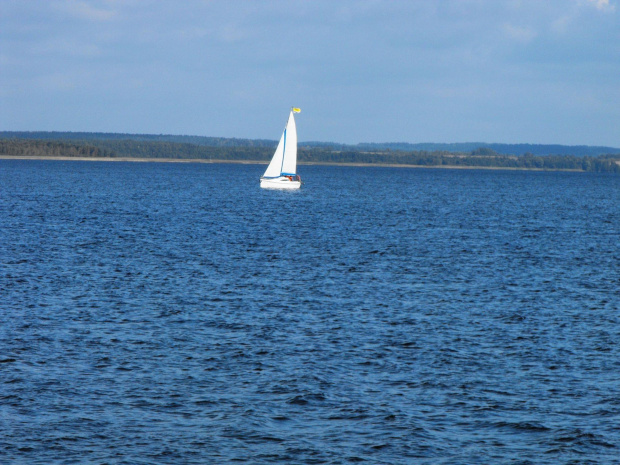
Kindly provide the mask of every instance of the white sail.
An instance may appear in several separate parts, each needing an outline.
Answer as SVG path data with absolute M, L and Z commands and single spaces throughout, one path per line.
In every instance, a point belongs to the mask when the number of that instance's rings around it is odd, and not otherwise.
M 297 134 L 295 120 L 293 115 L 293 111 L 291 111 L 288 121 L 286 131 L 286 143 L 284 149 L 284 155 L 281 172 L 284 174 L 296 174 L 297 156 Z
M 296 127 L 293 112 L 291 110 L 287 124 L 284 130 L 272 159 L 263 176 L 264 177 L 278 177 L 284 174 L 296 174 L 297 148 L 297 138 Z

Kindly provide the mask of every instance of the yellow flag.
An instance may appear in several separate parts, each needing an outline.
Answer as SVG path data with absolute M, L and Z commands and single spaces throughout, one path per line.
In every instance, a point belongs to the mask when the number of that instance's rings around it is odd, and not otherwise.
M 301 109 L 299 108 L 294 108 L 293 106 L 292 111 L 295 113 L 300 113 L 301 111 Z

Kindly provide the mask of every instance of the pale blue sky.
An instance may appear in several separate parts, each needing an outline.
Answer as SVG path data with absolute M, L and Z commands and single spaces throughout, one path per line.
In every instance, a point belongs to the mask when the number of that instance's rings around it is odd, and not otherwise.
M 278 139 L 291 105 L 303 108 L 297 119 L 301 141 L 368 142 L 482 142 L 579 144 L 620 146 L 620 0 L 246 0 L 169 0 L 0 0 L 0 130 L 42 130 L 180 134 L 248 138 Z

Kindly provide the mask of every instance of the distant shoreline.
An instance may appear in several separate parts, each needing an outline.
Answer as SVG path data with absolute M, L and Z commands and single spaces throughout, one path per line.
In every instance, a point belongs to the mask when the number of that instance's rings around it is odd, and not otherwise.
M 153 158 L 115 157 L 75 157 L 53 156 L 32 156 L 0 155 L 0 160 L 41 160 L 64 161 L 119 162 L 156 163 L 191 163 L 214 164 L 248 164 L 267 165 L 270 161 L 244 160 L 202 159 Z M 471 169 L 490 170 L 529 171 L 547 171 L 578 172 L 587 172 L 587 171 L 575 169 L 555 169 L 512 167 L 445 165 L 421 165 L 377 163 L 315 162 L 297 162 L 301 166 L 310 166 L 314 165 L 323 166 L 377 167 L 396 168 L 446 169 L 473 170 Z

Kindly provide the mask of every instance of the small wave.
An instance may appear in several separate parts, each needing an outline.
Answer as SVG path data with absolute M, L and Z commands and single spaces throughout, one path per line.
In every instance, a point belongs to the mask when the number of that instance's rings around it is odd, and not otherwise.
M 506 422 L 502 421 L 500 422 L 494 423 L 494 426 L 498 428 L 507 428 L 524 431 L 539 432 L 543 432 L 550 431 L 550 428 L 538 423 L 524 422 Z

